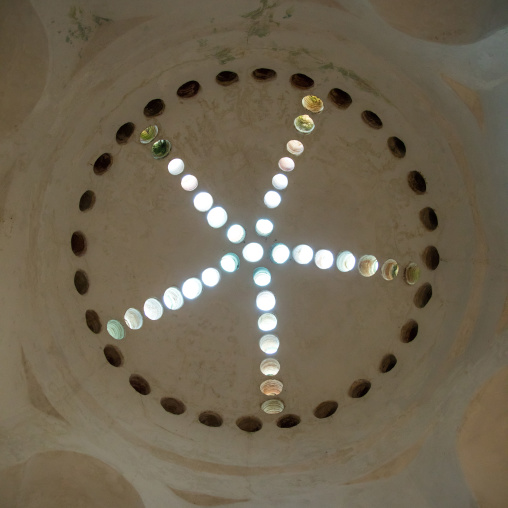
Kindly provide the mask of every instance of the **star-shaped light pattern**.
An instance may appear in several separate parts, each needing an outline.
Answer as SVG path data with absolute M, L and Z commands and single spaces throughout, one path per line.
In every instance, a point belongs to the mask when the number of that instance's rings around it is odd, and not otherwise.
M 272 245 L 268 253 L 259 242 L 249 242 L 243 246 L 241 253 L 243 260 L 254 265 L 253 282 L 259 289 L 255 302 L 258 310 L 258 327 L 260 331 L 259 347 L 267 355 L 274 355 L 279 350 L 280 340 L 277 334 L 278 319 L 275 310 L 277 301 L 274 293 L 268 289 L 272 281 L 272 271 L 264 266 L 269 260 L 275 265 L 286 263 L 291 257 L 299 265 L 307 265 L 313 261 L 319 269 L 330 269 L 335 263 L 338 269 L 343 272 L 351 271 L 356 265 L 356 258 L 350 251 L 340 251 L 336 258 L 330 250 L 322 249 L 315 252 L 309 245 L 303 244 L 295 246 L 292 250 L 284 243 L 277 242 Z M 204 285 L 211 288 L 220 283 L 221 273 L 216 267 L 209 267 L 204 270 L 199 277 L 190 277 L 180 287 L 169 287 L 163 295 L 164 306 L 171 311 L 176 311 L 184 305 L 186 299 L 191 300 L 200 297 Z M 282 202 L 281 192 L 287 188 L 289 181 L 288 175 L 297 167 L 293 158 L 285 156 L 278 161 L 279 172 L 272 177 L 272 189 L 268 190 L 263 197 L 265 206 L 269 209 L 277 208 Z M 212 195 L 206 191 L 200 190 L 193 196 L 193 204 L 196 210 L 206 215 L 206 220 L 212 228 L 219 229 L 227 225 L 228 214 L 225 208 L 216 204 Z M 261 361 L 260 371 L 269 378 L 261 383 L 260 391 L 268 397 L 278 396 L 283 388 L 282 382 L 273 378 L 281 368 L 279 361 L 270 356 Z M 185 164 L 182 159 L 176 158 L 169 161 L 168 170 L 172 176 L 181 176 L 181 187 L 188 192 L 192 192 L 199 188 L 198 179 L 193 175 L 185 173 Z M 145 301 L 143 312 L 148 319 L 157 320 L 162 317 L 164 310 L 162 303 L 155 298 L 150 298 Z M 377 272 L 379 263 L 374 256 L 366 255 L 359 259 L 358 268 L 361 274 L 368 277 Z M 225 272 L 233 273 L 238 269 L 241 261 L 238 254 L 231 252 L 224 255 L 219 261 L 220 268 Z M 226 231 L 226 238 L 233 244 L 243 243 L 246 236 L 246 229 L 240 224 L 229 224 Z M 123 318 L 127 326 L 133 330 L 141 329 L 143 322 L 143 315 L 137 309 L 129 308 Z M 256 234 L 264 238 L 271 235 L 275 226 L 271 220 L 264 218 L 257 221 L 255 227 Z M 309 133 L 314 129 L 314 123 L 308 115 L 296 117 L 294 124 L 299 132 Z M 118 320 L 109 320 L 107 327 L 109 334 L 116 339 L 123 339 L 126 334 L 122 325 Z M 261 409 L 267 413 L 279 413 L 285 409 L 282 401 L 271 398 L 263 403 Z M 304 107 L 315 113 L 322 111 L 322 102 L 316 97 L 307 96 L 301 101 Z M 388 260 L 383 266 L 383 277 L 389 281 L 397 275 L 398 265 L 394 260 Z M 295 156 L 301 155 L 305 148 L 299 140 L 290 140 L 286 146 L 289 153 Z M 142 132 L 155 139 L 154 133 L 148 128 Z M 317 101 L 321 104 L 320 108 L 311 109 L 308 104 L 315 105 Z

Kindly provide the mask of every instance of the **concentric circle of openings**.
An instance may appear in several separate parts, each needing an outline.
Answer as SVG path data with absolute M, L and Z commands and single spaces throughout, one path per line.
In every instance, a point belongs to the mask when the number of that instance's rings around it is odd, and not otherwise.
M 356 263 L 356 259 L 354 255 L 349 251 L 343 251 L 338 255 L 336 264 L 338 269 L 342 272 L 347 272 L 351 271 L 354 267 Z
M 265 194 L 264 198 L 264 202 L 267 207 L 272 209 L 278 207 L 281 202 L 281 197 L 279 193 L 275 191 L 269 191 Z
M 266 331 L 271 331 L 275 329 L 277 325 L 277 319 L 275 315 L 271 313 L 264 313 L 259 317 L 258 322 L 258 327 L 263 331 L 268 332 Z
M 259 342 L 260 348 L 265 354 L 275 354 L 278 350 L 280 344 L 279 340 L 277 336 L 270 334 L 262 336 Z
M 151 125 L 147 127 L 140 133 L 140 137 L 139 139 L 140 143 L 145 144 L 147 144 L 154 140 L 155 138 L 158 134 L 158 127 L 155 125 Z
M 268 396 L 272 396 L 280 394 L 283 388 L 283 383 L 278 380 L 272 379 L 268 379 L 270 380 L 263 381 L 260 386 L 260 389 L 262 393 Z
M 179 87 L 176 93 L 178 97 L 187 99 L 196 96 L 200 89 L 200 85 L 197 81 L 193 80 L 185 83 Z
M 161 303 L 155 298 L 150 298 L 145 301 L 144 308 L 144 313 L 147 318 L 151 320 L 157 320 L 161 318 L 163 314 L 163 307 Z
M 175 415 L 181 415 L 186 411 L 186 407 L 184 403 L 180 400 L 175 398 L 169 397 L 164 397 L 159 401 L 163 409 L 168 412 Z
M 439 266 L 440 260 L 440 256 L 438 251 L 436 247 L 432 246 L 427 246 L 422 255 L 422 258 L 426 266 L 430 270 L 435 270 Z
M 219 283 L 220 279 L 221 276 L 219 271 L 215 268 L 208 268 L 203 271 L 201 275 L 201 279 L 203 283 L 204 284 L 209 287 L 214 287 Z
M 263 257 L 264 251 L 263 247 L 258 243 L 252 242 L 244 246 L 242 253 L 245 260 L 249 262 L 258 262 Z
M 152 146 L 152 150 L 151 148 L 153 158 L 156 159 L 161 159 L 167 156 L 168 155 L 170 151 L 172 146 L 170 142 L 167 140 L 157 140 Z
M 218 427 L 222 426 L 223 422 L 222 417 L 218 414 L 214 412 L 210 411 L 205 411 L 200 414 L 198 418 L 200 423 L 209 427 Z
M 290 83 L 297 88 L 302 89 L 308 89 L 314 86 L 314 80 L 308 76 L 304 74 L 298 73 L 292 75 L 290 79 Z
M 260 219 L 256 222 L 255 229 L 257 234 L 261 236 L 265 237 L 269 236 L 272 232 L 274 227 L 273 222 L 267 219 Z
M 281 413 L 284 409 L 285 408 L 284 404 L 281 400 L 275 399 L 270 399 L 262 403 L 261 408 L 266 414 L 276 414 Z
M 190 175 L 185 175 L 181 180 L 181 185 L 183 189 L 189 192 L 190 192 L 196 189 L 198 185 L 198 181 L 196 177 L 193 175 L 188 174 Z
M 125 331 L 122 325 L 119 321 L 115 320 L 109 320 L 107 324 L 107 331 L 110 336 L 116 340 L 122 340 L 125 336 Z
M 163 300 L 166 307 L 171 310 L 177 310 L 181 308 L 184 303 L 184 299 L 182 294 L 178 288 L 174 287 L 169 287 L 165 292 L 163 296 Z
M 403 141 L 397 137 L 392 137 L 388 138 L 387 143 L 389 149 L 393 156 L 397 157 L 398 158 L 403 158 L 406 154 L 406 149 L 405 145 Z
M 277 420 L 277 426 L 280 428 L 291 428 L 296 426 L 300 424 L 301 420 L 299 416 L 293 414 L 289 414 L 281 417 Z
M 338 403 L 335 401 L 324 401 L 317 406 L 314 410 L 314 416 L 319 419 L 327 418 L 333 415 L 337 411 L 338 407 Z
M 151 391 L 150 385 L 146 379 L 140 375 L 136 374 L 132 374 L 129 378 L 129 382 L 132 387 L 137 392 L 142 395 L 148 395 Z
M 432 287 L 429 283 L 425 283 L 419 288 L 415 294 L 414 299 L 414 305 L 418 308 L 424 308 L 428 303 L 432 297 Z
M 216 75 L 216 82 L 220 85 L 224 86 L 228 86 L 234 83 L 239 81 L 239 79 L 238 74 L 232 71 L 222 71 Z
M 418 329 L 419 329 L 417 321 L 411 319 L 406 322 L 401 329 L 401 341 L 404 343 L 408 343 L 413 341 L 416 337 L 418 333 Z
M 185 298 L 190 299 L 194 299 L 198 297 L 202 292 L 202 283 L 200 279 L 194 277 L 188 279 L 183 283 L 182 288 L 182 292 Z
M 361 275 L 365 277 L 369 277 L 373 275 L 377 272 L 379 264 L 377 260 L 374 256 L 370 255 L 366 255 L 361 257 L 358 263 L 358 269 Z
M 269 376 L 273 376 L 277 374 L 280 370 L 280 364 L 277 359 L 271 358 L 267 358 L 262 361 L 260 365 L 260 369 L 263 374 Z
M 256 300 L 256 305 L 260 311 L 269 311 L 274 308 L 276 303 L 276 299 L 274 295 L 271 291 L 262 291 L 257 295 Z
M 251 433 L 259 431 L 262 427 L 262 423 L 260 419 L 256 417 L 252 416 L 245 416 L 237 419 L 236 424 L 240 430 Z
M 78 269 L 75 273 L 74 280 L 74 284 L 77 291 L 80 295 L 83 295 L 87 293 L 89 288 L 89 282 L 87 274 L 83 271 Z
M 143 324 L 143 318 L 141 313 L 137 309 L 133 308 L 129 308 L 124 315 L 124 319 L 126 324 L 130 329 L 135 330 L 140 329 Z
M 330 269 L 334 262 L 334 257 L 332 252 L 328 250 L 323 249 L 316 252 L 315 259 L 315 263 L 318 268 L 323 269 Z
M 94 192 L 90 190 L 86 190 L 82 195 L 79 202 L 79 210 L 83 212 L 87 211 L 93 208 L 94 205 L 96 200 L 96 196 Z
M 257 80 L 262 81 L 267 81 L 275 79 L 277 75 L 276 71 L 272 70 L 273 69 L 261 68 L 257 68 L 259 69 L 255 69 L 252 73 L 252 77 Z
M 227 231 L 227 237 L 229 241 L 235 244 L 241 243 L 245 238 L 246 234 L 245 230 L 242 225 L 237 224 L 233 224 L 235 225 L 230 226 Z
M 238 269 L 240 262 L 239 258 L 236 254 L 232 253 L 228 253 L 221 258 L 220 265 L 223 270 L 230 273 L 234 272 Z
M 154 99 L 150 101 L 149 101 L 144 108 L 143 112 L 146 117 L 153 117 L 162 114 L 165 108 L 165 103 L 160 99 Z
M 86 323 L 88 327 L 93 333 L 97 334 L 101 332 L 102 327 L 99 316 L 98 315 L 96 311 L 92 310 L 87 310 L 85 314 Z
M 182 173 L 184 171 L 185 165 L 183 160 L 179 158 L 176 158 L 171 160 L 168 164 L 168 170 L 170 174 L 174 175 L 178 175 Z
M 422 194 L 426 192 L 426 183 L 425 179 L 421 173 L 417 171 L 412 171 L 408 173 L 408 183 L 410 188 L 417 194 Z
M 364 379 L 360 379 L 353 382 L 349 389 L 349 396 L 353 398 L 360 398 L 365 396 L 369 391 L 371 387 L 371 383 L 367 380 Z
M 335 89 L 331 89 L 328 96 L 332 103 L 336 105 L 340 109 L 346 109 L 351 105 L 352 101 L 351 96 L 346 92 L 338 88 L 333 88 Z
M 281 170 L 287 172 L 291 172 L 295 167 L 295 162 L 289 157 L 283 157 L 278 161 L 278 165 Z
M 77 256 L 81 256 L 85 254 L 87 248 L 87 244 L 85 235 L 81 232 L 77 231 L 72 234 L 71 239 L 71 246 L 73 253 Z
M 275 189 L 279 190 L 283 190 L 287 187 L 288 183 L 288 179 L 286 175 L 280 173 L 275 175 L 272 179 L 272 184 Z
M 293 259 L 299 264 L 307 264 L 311 262 L 314 256 L 313 249 L 307 245 L 303 244 L 299 245 L 293 249 L 292 254 Z
M 127 143 L 134 132 L 135 128 L 135 126 L 132 122 L 128 122 L 124 124 L 117 130 L 116 135 L 116 142 L 119 144 L 125 144 Z
M 108 153 L 104 153 L 98 157 L 94 163 L 93 170 L 96 175 L 101 175 L 108 171 L 112 164 L 112 155 Z
M 281 243 L 276 243 L 273 247 L 271 251 L 271 260 L 277 264 L 282 264 L 286 262 L 289 258 L 290 254 L 290 250 L 286 245 Z
M 210 210 L 213 205 L 213 197 L 207 192 L 200 192 L 194 197 L 193 202 L 194 206 L 198 211 L 202 212 L 206 212 Z
M 374 129 L 381 129 L 383 125 L 382 121 L 381 120 L 378 115 L 371 111 L 367 110 L 366 110 L 362 112 L 361 116 L 363 121 L 370 127 Z
M 254 270 L 253 277 L 254 282 L 257 286 L 264 287 L 270 284 L 271 280 L 271 275 L 268 269 L 267 269 L 263 267 L 259 267 Z
M 228 216 L 226 210 L 222 207 L 218 206 L 213 208 L 208 212 L 207 217 L 207 221 L 209 225 L 213 228 L 217 229 L 225 225 L 227 221 Z
M 106 359 L 112 366 L 116 367 L 120 367 L 123 363 L 123 356 L 119 349 L 115 346 L 111 345 L 106 345 L 103 351 Z
M 383 358 L 380 364 L 380 372 L 385 373 L 389 372 L 390 371 L 394 368 L 397 363 L 397 358 L 392 354 L 388 354 L 383 357 Z
M 382 265 L 381 272 L 384 279 L 388 281 L 392 280 L 397 277 L 399 271 L 399 267 L 397 262 L 393 259 L 389 259 Z
M 427 230 L 431 231 L 435 230 L 438 226 L 438 220 L 436 212 L 431 207 L 427 207 L 422 209 L 419 214 L 420 220 L 424 226 Z

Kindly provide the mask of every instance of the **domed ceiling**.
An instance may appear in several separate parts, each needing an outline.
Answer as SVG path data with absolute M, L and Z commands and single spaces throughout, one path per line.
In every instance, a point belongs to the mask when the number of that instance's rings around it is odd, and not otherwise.
M 70 496 L 60 472 L 75 462 L 83 491 L 95 491 L 97 462 L 104 471 L 104 485 L 82 506 L 224 506 L 339 506 L 505 506 L 508 495 L 501 482 L 478 481 L 475 466 L 506 468 L 507 447 L 485 437 L 486 464 L 474 442 L 486 422 L 500 421 L 496 395 L 504 393 L 500 371 L 506 364 L 504 188 L 506 92 L 507 63 L 502 57 L 507 11 L 493 1 L 477 25 L 466 15 L 441 19 L 463 30 L 457 38 L 445 36 L 440 25 L 415 16 L 420 8 L 411 2 L 396 13 L 384 2 L 262 2 L 167 5 L 158 2 L 44 6 L 26 1 L 4 15 L 7 21 L 25 13 L 19 32 L 11 25 L 12 51 L 1 57 L 11 64 L 2 107 L 12 120 L 2 142 L 7 160 L 2 197 L 5 250 L 3 375 L 5 403 L 2 488 L 11 506 L 37 506 L 30 492 L 44 481 L 48 507 L 55 491 Z M 268 285 L 259 284 L 260 268 L 271 275 Z M 109 481 L 123 493 L 110 497 Z M 473 396 L 488 381 L 482 399 Z M 478 418 L 478 403 L 485 409 L 484 420 Z

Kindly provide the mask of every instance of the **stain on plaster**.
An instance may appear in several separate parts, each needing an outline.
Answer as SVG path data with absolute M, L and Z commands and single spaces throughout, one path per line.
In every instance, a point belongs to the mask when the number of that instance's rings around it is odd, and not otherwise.
M 201 506 L 220 506 L 246 502 L 250 499 L 235 499 L 219 497 L 193 492 L 175 489 L 170 487 L 170 488 L 177 496 L 194 505 Z
M 72 6 L 69 10 L 68 16 L 70 20 L 71 26 L 67 31 L 66 42 L 72 45 L 76 41 L 80 42 L 84 41 L 87 42 L 96 29 L 104 24 L 112 22 L 112 19 L 99 16 L 90 12 L 86 12 L 80 7 L 76 6 Z
M 222 65 L 226 64 L 227 62 L 235 60 L 235 58 L 232 54 L 232 50 L 229 48 L 225 48 L 221 49 L 217 48 L 216 49 L 215 53 L 211 56 L 215 57 L 219 62 Z
M 248 37 L 254 36 L 262 38 L 268 36 L 274 26 L 280 26 L 280 22 L 274 20 L 274 9 L 279 5 L 277 1 L 275 1 L 269 5 L 268 0 L 260 0 L 260 6 L 254 10 L 241 15 L 242 18 L 249 20 L 249 25 L 247 31 Z M 294 11 L 292 8 L 288 8 L 284 17 L 287 18 L 291 17 Z
M 339 73 L 348 79 L 351 79 L 357 87 L 367 92 L 372 94 L 377 97 L 381 96 L 380 92 L 376 88 L 353 71 L 351 69 L 347 69 L 329 62 L 329 63 L 320 66 L 320 69 L 325 70 L 333 70 Z

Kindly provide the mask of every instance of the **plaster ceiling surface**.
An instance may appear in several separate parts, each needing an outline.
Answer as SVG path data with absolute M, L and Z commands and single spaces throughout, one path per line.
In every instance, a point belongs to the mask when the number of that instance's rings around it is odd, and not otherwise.
M 506 235 L 504 226 L 506 185 L 506 38 L 501 9 L 497 23 L 472 23 L 469 11 L 455 17 L 459 38 L 429 42 L 429 20 L 422 33 L 418 2 L 409 2 L 399 16 L 405 20 L 404 31 L 380 2 L 262 2 L 162 3 L 20 3 L 3 17 L 1 60 L 11 70 L 2 87 L 2 247 L 4 321 L 2 325 L 1 506 L 66 506 L 74 496 L 84 506 L 292 506 L 504 507 L 507 501 L 500 472 L 508 469 L 506 449 L 485 438 L 486 458 L 481 477 L 475 474 L 475 437 L 494 427 L 501 438 L 507 427 L 479 424 L 478 399 L 486 422 L 501 418 L 495 407 L 507 386 L 490 381 L 506 364 Z M 218 265 L 228 251 L 239 255 L 239 271 L 221 274 L 220 284 L 156 319 L 116 340 L 108 334 L 106 324 L 153 297 L 161 301 L 165 290 Z M 260 405 L 269 398 L 260 391 L 262 359 L 253 271 L 258 265 L 270 268 L 276 304 L 279 372 L 285 409 L 280 415 L 265 415 Z M 379 271 L 371 277 L 308 265 L 272 263 L 268 253 L 276 242 L 341 252 L 398 262 L 399 276 L 386 282 Z M 291 138 L 304 143 L 278 207 L 269 210 L 262 201 Z M 198 191 L 207 191 L 228 213 L 227 225 L 213 230 L 191 201 Z M 141 131 L 152 124 L 173 145 L 168 157 L 157 160 L 151 156 L 151 145 L 138 142 Z M 255 241 L 264 247 L 264 259 L 251 264 L 241 256 L 244 244 Z M 226 228 L 237 222 L 247 230 L 245 242 L 235 245 L 226 239 Z M 311 134 L 299 134 L 292 121 L 309 112 L 316 124 Z M 182 415 L 169 414 L 160 406 L 163 397 L 175 397 L 186 405 Z M 303 109 L 302 98 L 310 93 L 323 99 L 324 111 L 314 114 Z M 323 401 L 336 401 L 339 409 L 329 418 L 317 419 L 313 411 Z M 419 264 L 422 276 L 414 286 L 405 283 L 403 270 L 411 262 Z M 426 192 L 417 194 L 408 184 L 408 174 L 415 170 L 425 177 Z M 199 423 L 199 415 L 208 410 L 220 415 L 224 423 L 215 429 Z M 258 218 L 272 219 L 275 231 L 265 239 L 253 230 Z M 338 87 L 353 99 L 348 108 L 338 108 L 328 93 Z M 140 375 L 151 385 L 148 395 L 139 394 L 128 384 L 131 375 Z M 179 98 L 177 88 L 193 79 L 201 85 L 195 97 Z M 350 387 L 356 380 L 366 380 L 372 385 L 365 397 L 351 398 Z M 257 417 L 263 428 L 251 433 L 237 428 L 242 417 Z M 429 207 L 436 211 L 438 226 L 430 231 L 421 220 L 421 211 Z M 72 233 L 83 232 L 87 246 L 82 256 L 73 255 Z M 162 114 L 147 118 L 143 108 L 154 98 L 165 102 Z M 77 269 L 86 272 L 90 289 L 80 295 L 73 282 Z M 113 162 L 104 175 L 93 172 L 94 162 L 106 152 Z M 199 183 L 194 193 L 183 190 L 179 181 L 184 174 L 195 174 Z M 295 72 L 310 76 L 315 84 L 305 90 L 290 83 Z M 82 212 L 77 204 L 87 189 L 95 194 L 94 207 Z M 126 143 L 116 142 L 117 130 L 129 121 L 135 128 Z M 215 78 L 222 71 L 236 72 L 239 81 L 222 87 Z M 120 352 L 122 360 L 118 368 L 105 361 L 106 345 Z M 275 79 L 260 81 L 251 76 L 258 67 L 276 70 Z M 175 157 L 185 161 L 185 173 L 170 175 L 167 163 Z M 415 339 L 405 343 L 402 331 L 410 320 L 419 324 Z M 432 297 L 422 309 L 416 303 L 424 285 L 432 286 Z M 440 265 L 430 267 L 425 254 L 429 245 L 438 249 Z M 382 128 L 372 128 L 361 117 L 370 110 L 382 120 Z M 301 422 L 290 429 L 276 425 L 284 415 L 296 415 Z M 388 141 L 395 136 L 404 142 L 405 154 L 393 154 Z M 98 314 L 97 334 L 86 325 L 86 311 Z M 398 361 L 388 373 L 379 368 L 387 354 Z M 67 490 L 74 474 L 81 481 Z

